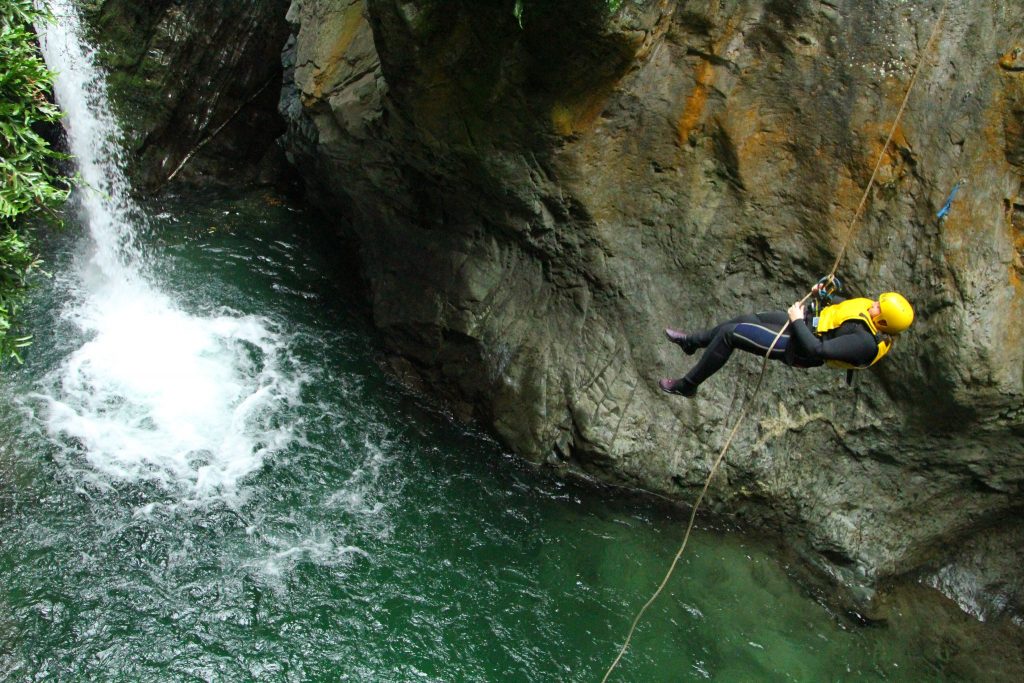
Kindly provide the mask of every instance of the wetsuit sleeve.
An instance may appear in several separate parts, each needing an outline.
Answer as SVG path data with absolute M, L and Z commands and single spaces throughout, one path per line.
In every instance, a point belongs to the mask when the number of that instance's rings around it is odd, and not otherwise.
M 811 332 L 805 321 L 799 320 L 791 324 L 800 355 L 821 360 L 835 360 L 864 367 L 873 361 L 879 350 L 873 336 L 867 329 L 855 322 L 856 329 L 847 328 L 850 323 L 844 323 L 840 329 L 846 334 L 839 334 L 831 338 L 825 339 L 818 337 Z

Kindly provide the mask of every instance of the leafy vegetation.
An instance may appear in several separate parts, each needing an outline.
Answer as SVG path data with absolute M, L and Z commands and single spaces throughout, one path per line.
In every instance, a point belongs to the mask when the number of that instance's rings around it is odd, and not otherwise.
M 19 357 L 18 350 L 28 344 L 30 338 L 16 334 L 18 312 L 31 274 L 37 270 L 40 262 L 31 248 L 26 231 L 26 220 L 36 216 L 55 217 L 54 209 L 66 200 L 70 184 L 56 169 L 56 161 L 63 158 L 40 134 L 40 130 L 55 123 L 60 117 L 59 109 L 48 98 L 53 79 L 41 57 L 33 28 L 34 21 L 48 18 L 34 7 L 31 0 L 0 0 L 0 140 L 0 362 Z

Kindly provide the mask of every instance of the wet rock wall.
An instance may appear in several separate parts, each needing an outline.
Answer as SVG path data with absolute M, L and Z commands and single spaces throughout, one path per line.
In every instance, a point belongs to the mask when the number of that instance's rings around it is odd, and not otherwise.
M 712 488 L 708 508 L 781 532 L 811 563 L 849 585 L 870 589 L 894 577 L 919 576 L 985 619 L 1022 618 L 1023 573 L 999 548 L 1021 546 L 1024 467 L 1024 6 L 1010 2 L 950 0 L 934 49 L 924 49 L 942 8 L 941 0 L 621 0 L 523 0 L 519 14 L 514 0 L 253 0 L 241 3 L 160 0 L 142 5 L 105 0 L 87 5 L 137 157 L 136 174 L 149 187 L 159 187 L 191 152 L 178 177 L 242 181 L 278 173 L 275 137 L 305 182 L 308 198 L 333 218 L 346 245 L 355 240 L 376 323 L 387 335 L 396 368 L 406 379 L 447 396 L 458 415 L 482 420 L 523 456 L 689 502 L 700 487 L 761 365 L 740 353 L 690 401 L 659 393 L 657 378 L 682 375 L 694 361 L 662 338 L 663 327 L 701 328 L 739 312 L 786 307 L 827 271 L 847 236 L 861 195 L 880 155 L 881 170 L 840 271 L 853 296 L 897 288 L 915 303 L 918 321 L 883 364 L 846 385 L 842 373 L 771 366 L 763 389 Z M 923 69 L 891 147 L 882 147 L 917 64 Z M 960 179 L 967 180 L 944 221 L 935 215 Z
M 82 4 L 102 63 L 109 72 L 108 87 L 123 128 L 135 187 L 150 191 L 159 189 L 175 178 L 197 182 L 222 182 L 240 184 L 278 182 L 288 169 L 276 141 L 285 128 L 276 110 L 282 71 L 279 54 L 287 36 L 287 0 L 147 0 L 143 2 L 100 0 Z
M 703 327 L 738 312 L 786 307 L 827 271 L 846 236 L 863 189 L 882 154 L 879 176 L 841 270 L 853 295 L 898 288 L 915 303 L 919 321 L 886 362 L 847 387 L 841 374 L 774 367 L 712 490 L 712 508 L 782 529 L 817 566 L 854 585 L 947 566 L 960 544 L 1006 533 L 1006 520 L 1019 518 L 1024 474 L 1024 375 L 1021 188 L 1024 7 L 1004 2 L 950 2 L 934 50 L 924 51 L 942 4 L 936 1 L 524 2 L 518 19 L 510 2 L 299 1 L 292 3 L 282 110 L 288 119 L 287 148 L 321 203 L 333 207 L 342 227 L 358 236 L 377 324 L 386 331 L 403 373 L 448 393 L 459 409 L 484 420 L 521 454 L 687 500 L 702 483 L 760 364 L 738 356 L 691 401 L 660 394 L 656 379 L 682 375 L 692 362 L 661 337 L 664 326 Z M 924 68 L 891 147 L 882 148 L 916 64 Z M 968 180 L 945 221 L 935 215 L 959 179 Z M 1004 611 L 1019 610 L 1020 575 L 1008 579 L 1019 591 Z

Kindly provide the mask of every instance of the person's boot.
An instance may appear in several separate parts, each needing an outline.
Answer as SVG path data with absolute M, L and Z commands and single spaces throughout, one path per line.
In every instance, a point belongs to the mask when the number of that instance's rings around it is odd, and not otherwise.
M 659 386 L 664 392 L 682 396 L 689 398 L 694 397 L 697 392 L 698 385 L 694 384 L 685 378 L 674 380 L 667 378 L 659 381 Z
M 678 345 L 687 355 L 691 355 L 695 353 L 698 347 L 692 337 L 683 332 L 670 328 L 665 328 L 665 335 L 669 341 Z

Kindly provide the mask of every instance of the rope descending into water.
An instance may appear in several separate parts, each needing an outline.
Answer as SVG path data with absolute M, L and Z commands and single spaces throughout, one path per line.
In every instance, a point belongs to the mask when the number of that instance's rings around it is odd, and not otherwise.
M 888 148 L 892 141 L 907 106 L 910 96 L 927 56 L 931 51 L 938 36 L 947 8 L 948 0 L 944 0 L 928 42 L 925 47 L 921 57 L 913 72 L 904 97 L 885 143 L 880 153 L 871 176 L 856 210 L 847 229 L 847 236 L 843 241 L 827 277 L 828 281 L 835 277 L 836 273 L 849 245 L 860 228 L 856 225 L 867 202 Z
M 640 609 L 633 621 L 620 651 L 602 679 L 602 683 L 606 683 L 626 652 L 638 625 L 646 611 L 656 600 L 664 590 L 685 550 L 693 528 L 698 510 L 710 486 L 711 482 L 748 413 L 750 405 L 758 394 L 763 383 L 771 353 L 790 325 L 788 320 L 776 335 L 764 357 L 759 375 L 752 391 L 744 401 L 738 417 L 723 446 L 715 460 L 692 510 L 682 542 L 664 578 L 652 596 Z M 828 284 L 833 280 L 849 245 L 860 228 L 856 225 L 866 204 L 882 164 L 886 152 L 894 137 L 922 67 L 936 40 L 946 12 L 948 0 L 944 0 L 930 37 L 914 70 L 902 102 L 859 204 L 848 226 L 846 236 L 840 245 L 840 249 L 828 275 L 822 281 Z M 813 288 L 799 302 L 802 306 L 814 292 Z

